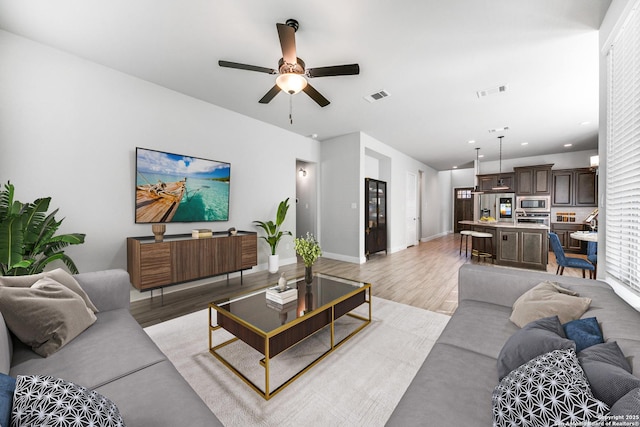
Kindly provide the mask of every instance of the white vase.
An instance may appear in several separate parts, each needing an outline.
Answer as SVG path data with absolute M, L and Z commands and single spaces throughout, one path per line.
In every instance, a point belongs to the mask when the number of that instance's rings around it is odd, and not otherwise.
M 277 255 L 269 255 L 268 262 L 268 269 L 269 273 L 277 273 L 277 272 L 279 268 L 279 256 Z

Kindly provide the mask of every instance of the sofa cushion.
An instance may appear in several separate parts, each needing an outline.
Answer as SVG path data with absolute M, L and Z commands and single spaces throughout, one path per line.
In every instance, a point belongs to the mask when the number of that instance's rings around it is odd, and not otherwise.
M 576 352 L 578 353 L 584 349 L 593 345 L 603 343 L 604 341 L 597 319 L 594 317 L 574 320 L 564 324 L 563 328 L 568 339 L 573 340 L 576 344 Z
M 611 419 L 616 419 L 617 416 L 623 417 L 622 420 L 631 420 L 637 424 L 640 413 L 640 388 L 636 388 L 630 391 L 615 403 L 611 408 L 610 415 Z M 631 418 L 624 418 L 628 416 Z
M 575 343 L 566 337 L 558 316 L 553 316 L 536 320 L 526 325 L 510 337 L 503 346 L 498 356 L 497 363 L 498 379 L 501 380 L 513 370 L 538 356 L 554 350 L 565 349 L 575 349 Z
M 589 386 L 573 349 L 563 349 L 550 352 L 537 357 L 513 371 L 503 379 L 495 389 L 492 398 L 494 427 L 529 425 L 533 426 L 560 425 L 590 425 L 587 423 L 598 421 L 608 413 L 609 407 L 604 403 L 596 399 L 589 390 Z
M 92 326 L 54 354 L 45 359 L 37 355 L 29 348 L 18 341 L 14 342 L 13 364 L 10 372 L 11 376 L 36 374 L 46 374 L 71 381 L 89 388 L 94 389 L 104 384 L 163 360 L 167 357 L 162 353 L 126 309 L 97 312 L 97 320 Z
M 507 319 L 511 312 L 511 308 L 479 301 L 465 300 L 460 302 L 455 315 L 451 317 L 439 339 L 439 342 L 471 350 L 492 358 L 497 358 L 499 352 L 505 341 L 519 329 Z
M 496 383 L 496 358 L 491 358 L 463 348 L 437 342 L 432 349 L 396 407 L 385 426 L 392 427 L 421 426 L 491 426 L 491 410 L 489 400 Z
M 3 314 L 8 327 L 21 341 L 30 346 L 37 353 L 45 357 L 49 356 L 70 341 L 95 322 L 96 318 L 92 310 L 88 308 L 80 296 L 65 286 L 46 276 L 27 288 L 0 286 L 0 310 Z
M 33 275 L 17 276 L 0 276 L 0 286 L 15 287 L 30 287 L 39 280 L 43 279 L 45 277 L 50 277 L 59 283 L 65 286 L 80 296 L 86 304 L 93 312 L 97 312 L 98 310 L 88 296 L 74 277 L 61 268 Z
M 558 316 L 562 324 L 579 318 L 584 314 L 591 304 L 591 298 L 579 297 L 577 293 L 567 289 L 563 288 L 555 283 L 548 281 L 544 281 L 522 295 L 514 304 L 510 320 L 520 327 L 538 319 L 551 316 Z
M 631 369 L 625 357 L 616 342 L 609 342 L 601 344 L 595 345 L 584 350 L 577 356 L 589 382 L 594 396 L 611 406 L 633 389 L 640 387 L 640 379 L 630 373 Z
M 169 360 L 165 360 L 97 388 L 95 390 L 108 397 L 115 402 L 128 426 L 156 426 L 213 427 L 222 425 L 209 408 L 180 374 Z M 195 360 L 196 363 L 210 363 L 214 361 L 208 359 L 209 354 L 205 351 L 201 356 L 203 360 Z M 255 398 L 261 399 L 256 393 Z
M 0 373 L 0 426 L 4 427 L 8 427 L 11 416 L 13 397 L 16 385 L 16 379 L 7 375 Z
M 116 405 L 107 398 L 96 392 L 62 379 L 49 376 L 32 375 L 34 376 L 18 376 L 16 383 L 14 402 L 12 414 L 12 425 L 21 426 L 47 425 L 65 427 L 74 427 L 80 425 L 110 427 L 124 427 L 124 422 Z
M 13 348 L 11 335 L 5 323 L 4 318 L 0 311 L 0 373 L 8 374 L 11 366 Z

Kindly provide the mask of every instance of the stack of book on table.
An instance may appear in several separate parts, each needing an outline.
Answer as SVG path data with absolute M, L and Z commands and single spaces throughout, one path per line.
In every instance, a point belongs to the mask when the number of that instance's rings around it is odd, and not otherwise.
M 270 302 L 283 306 L 288 303 L 295 301 L 297 301 L 298 295 L 297 289 L 287 286 L 283 291 L 277 286 L 267 289 L 266 294 L 266 299 Z
M 213 234 L 211 229 L 193 229 L 192 232 L 192 237 L 195 238 L 212 237 Z

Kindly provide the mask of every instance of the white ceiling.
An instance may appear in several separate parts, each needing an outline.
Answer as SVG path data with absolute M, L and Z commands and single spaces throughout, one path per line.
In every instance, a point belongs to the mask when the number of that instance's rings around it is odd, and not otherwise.
M 0 0 L 0 28 L 129 74 L 305 136 L 316 134 L 320 140 L 359 130 L 441 171 L 475 160 L 475 147 L 479 146 L 487 161 L 498 158 L 498 135 L 487 130 L 507 126 L 502 150 L 504 159 L 597 148 L 598 121 L 598 29 L 611 0 L 373 0 L 325 0 L 321 2 L 272 0 Z M 281 55 L 275 23 L 297 18 L 301 26 L 296 34 L 297 52 L 309 68 L 359 62 L 361 75 L 310 79 L 310 83 L 332 103 L 323 109 L 303 93 L 293 96 L 293 125 L 289 123 L 289 95 L 281 93 L 267 106 L 257 102 L 274 85 L 274 75 L 218 67 L 218 59 L 275 68 Z M 476 91 L 508 84 L 506 92 L 478 99 Z M 366 102 L 363 97 L 384 89 L 392 95 L 374 103 Z

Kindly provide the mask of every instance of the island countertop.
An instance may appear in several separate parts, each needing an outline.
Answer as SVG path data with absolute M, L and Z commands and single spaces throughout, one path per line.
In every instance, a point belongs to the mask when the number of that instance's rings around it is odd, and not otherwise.
M 478 226 L 498 228 L 526 229 L 543 230 L 549 230 L 551 227 L 541 224 L 522 224 L 507 222 L 496 222 L 478 221 L 464 220 L 457 223 L 464 225 Z

